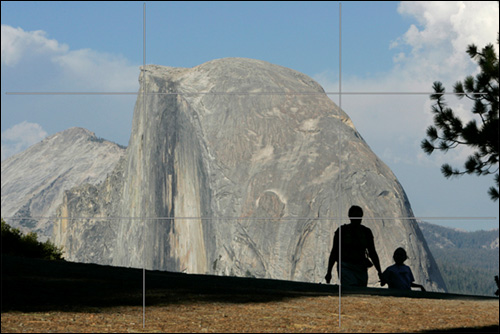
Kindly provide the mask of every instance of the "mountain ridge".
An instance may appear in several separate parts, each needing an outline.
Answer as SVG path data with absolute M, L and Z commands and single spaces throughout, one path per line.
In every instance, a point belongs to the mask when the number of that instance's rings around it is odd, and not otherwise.
M 429 223 L 424 221 L 419 221 L 422 231 L 425 232 L 426 239 L 429 244 L 439 248 L 455 247 L 460 248 L 477 248 L 492 249 L 499 248 L 498 239 L 499 241 L 499 229 L 497 228 L 489 230 L 467 231 L 454 228 L 451 228 Z
M 36 232 L 40 240 L 44 241 L 52 237 L 53 220 L 49 217 L 55 216 L 56 209 L 62 200 L 63 192 L 83 183 L 96 184 L 102 182 L 118 161 L 125 151 L 125 147 L 96 136 L 92 131 L 78 127 L 73 127 L 47 137 L 23 151 L 2 161 L 1 168 L 2 181 L 1 190 L 1 201 L 2 215 L 10 225 L 24 232 Z
M 426 239 L 430 249 L 438 265 L 442 274 L 449 292 L 467 294 L 473 294 L 491 296 L 498 288 L 494 281 L 494 276 L 498 276 L 499 260 L 498 242 L 499 238 L 499 230 L 495 229 L 487 231 L 483 230 L 471 232 L 462 231 L 425 222 L 418 222 Z

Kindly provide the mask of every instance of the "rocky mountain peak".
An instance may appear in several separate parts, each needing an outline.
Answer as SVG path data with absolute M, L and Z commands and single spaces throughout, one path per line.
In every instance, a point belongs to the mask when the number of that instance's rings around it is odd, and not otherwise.
M 63 192 L 83 183 L 96 184 L 103 181 L 126 150 L 116 144 L 97 137 L 92 131 L 78 127 L 74 127 L 49 136 L 24 151 L 2 161 L 1 168 L 2 183 L 1 188 L 1 201 L 2 215 L 8 223 L 24 232 L 33 231 L 38 233 L 40 240 L 46 240 L 52 236 L 53 219 L 48 218 L 55 215 L 56 207 L 62 203 Z

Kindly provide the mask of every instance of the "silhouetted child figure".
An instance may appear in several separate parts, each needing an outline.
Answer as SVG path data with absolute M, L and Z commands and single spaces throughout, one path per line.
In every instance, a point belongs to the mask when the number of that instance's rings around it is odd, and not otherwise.
M 391 289 L 411 290 L 411 287 L 416 287 L 421 289 L 421 291 L 426 291 L 423 286 L 418 284 L 414 283 L 414 277 L 411 270 L 409 266 L 405 265 L 404 262 L 407 258 L 406 251 L 401 247 L 395 250 L 393 257 L 395 264 L 390 266 L 383 272 L 381 280 L 381 286 L 383 286 L 387 283 Z

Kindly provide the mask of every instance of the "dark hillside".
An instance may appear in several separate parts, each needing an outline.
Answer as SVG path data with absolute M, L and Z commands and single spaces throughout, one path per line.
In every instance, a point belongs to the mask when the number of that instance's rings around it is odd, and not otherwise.
M 2 260 L 2 312 L 16 310 L 26 312 L 45 310 L 65 310 L 70 309 L 74 311 L 91 307 L 107 307 L 123 305 L 142 305 L 143 279 L 143 271 L 138 269 L 36 259 L 32 259 L 3 255 Z M 234 302 L 260 302 L 273 301 L 300 296 L 338 296 L 339 290 L 337 285 L 331 285 L 277 280 L 189 274 L 154 271 L 146 271 L 146 305 L 153 305 L 157 303 L 174 302 L 187 293 L 195 293 L 207 300 L 224 300 Z M 365 295 L 396 296 L 414 298 L 449 299 L 476 299 L 481 297 L 430 292 L 410 291 L 396 291 L 383 288 L 350 288 L 344 287 L 341 291 L 342 295 L 360 294 Z
M 420 227 L 431 251 L 438 265 L 449 292 L 454 293 L 493 296 L 497 288 L 493 276 L 498 275 L 499 261 L 499 250 L 498 246 L 499 230 L 467 232 L 431 224 L 424 222 L 420 222 Z

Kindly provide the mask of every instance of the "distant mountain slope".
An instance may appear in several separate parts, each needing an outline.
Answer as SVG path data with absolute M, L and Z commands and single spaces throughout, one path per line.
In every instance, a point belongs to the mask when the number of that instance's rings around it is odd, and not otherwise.
M 53 222 L 48 219 L 14 219 L 10 220 L 6 217 L 46 217 L 54 215 L 56 207 L 61 203 L 64 191 L 85 183 L 96 184 L 104 180 L 107 175 L 114 167 L 125 151 L 124 147 L 98 137 L 93 133 L 86 129 L 74 127 L 48 137 L 24 151 L 8 158 L 1 163 L 1 214 L 10 225 L 20 229 L 24 232 L 32 231 L 38 233 L 40 240 L 44 241 L 52 236 Z
M 494 280 L 494 276 L 499 274 L 499 230 L 467 232 L 440 226 L 424 222 L 419 222 L 419 226 L 438 265 L 445 281 L 449 292 L 456 293 L 488 295 L 491 296 L 497 290 Z
M 425 222 L 419 222 L 421 230 L 423 231 L 427 242 L 431 246 L 439 248 L 457 248 L 461 249 L 465 248 L 478 249 L 499 249 L 499 231 L 498 229 L 487 231 L 482 230 L 473 232 L 467 232 L 432 224 Z

